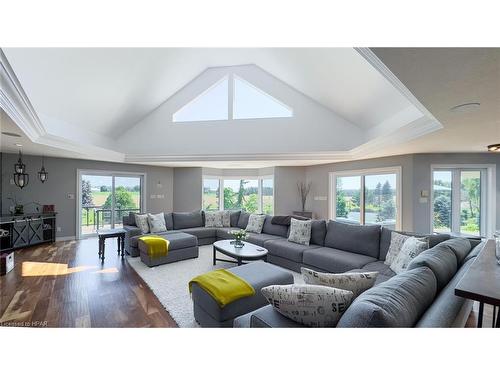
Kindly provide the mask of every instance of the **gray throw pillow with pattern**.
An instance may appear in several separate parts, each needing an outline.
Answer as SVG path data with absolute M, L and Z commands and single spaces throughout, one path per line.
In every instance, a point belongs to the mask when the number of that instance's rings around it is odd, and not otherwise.
M 312 220 L 298 220 L 291 217 L 290 232 L 288 237 L 288 241 L 296 243 L 305 245 L 309 245 L 311 236 Z
M 384 263 L 385 264 L 390 266 L 394 259 L 396 258 L 400 251 L 404 243 L 407 239 L 411 237 L 411 236 L 404 235 L 394 231 L 392 231 L 391 234 L 391 240 L 389 248 Z
M 262 230 L 266 216 L 264 215 L 250 214 L 247 226 L 245 230 L 248 232 L 259 233 L 259 235 L 262 231 Z
M 315 285 L 322 285 L 336 288 L 346 290 L 353 292 L 353 299 L 360 295 L 360 294 L 374 286 L 378 273 L 379 272 L 351 272 L 339 274 L 318 272 L 307 268 L 301 267 L 301 273 L 306 284 Z
M 320 285 L 306 285 L 293 284 L 289 285 L 275 285 L 262 288 L 261 291 L 273 308 L 286 317 L 304 325 L 312 327 L 335 327 L 343 313 L 347 310 L 353 297 L 353 293 L 349 291 Z
M 223 227 L 223 222 L 222 220 L 223 216 L 221 211 L 205 211 L 205 227 L 209 227 L 213 228 L 216 227 L 218 228 Z
M 149 233 L 149 229 L 148 216 L 147 214 L 135 214 L 135 218 L 136 226 L 140 229 L 143 234 L 148 233 Z
M 156 233 L 163 232 L 167 231 L 164 214 L 163 213 L 155 214 L 151 214 L 147 214 L 148 219 L 149 229 L 151 233 Z
M 231 223 L 230 221 L 231 215 L 231 211 L 229 211 L 225 210 L 227 211 L 222 211 L 222 223 L 223 227 L 231 227 Z
M 421 239 L 414 237 L 409 237 L 404 243 L 399 253 L 390 265 L 390 269 L 394 271 L 397 274 L 399 274 L 406 270 L 408 265 L 411 261 L 414 258 L 429 247 L 428 244 L 428 239 Z

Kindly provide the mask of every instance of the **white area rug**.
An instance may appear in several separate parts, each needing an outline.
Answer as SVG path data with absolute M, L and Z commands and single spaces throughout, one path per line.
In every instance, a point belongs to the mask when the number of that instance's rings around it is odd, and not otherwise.
M 142 263 L 139 257 L 134 258 L 126 257 L 129 263 L 149 287 L 157 297 L 161 303 L 177 323 L 179 327 L 199 327 L 194 318 L 192 301 L 188 289 L 188 282 L 194 277 L 200 274 L 216 269 L 234 267 L 234 264 L 222 262 L 217 262 L 217 266 L 213 266 L 212 251 L 212 245 L 200 246 L 198 258 L 194 259 L 180 261 L 151 268 Z M 292 271 L 290 271 L 294 276 L 295 282 L 299 283 L 303 283 L 301 275 Z M 224 258 L 224 255 L 218 253 L 217 258 Z

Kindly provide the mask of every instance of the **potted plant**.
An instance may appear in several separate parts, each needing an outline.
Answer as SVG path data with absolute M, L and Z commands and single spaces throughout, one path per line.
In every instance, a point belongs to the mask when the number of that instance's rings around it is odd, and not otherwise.
M 246 231 L 242 229 L 238 230 L 234 230 L 229 233 L 234 236 L 235 240 L 235 241 L 230 242 L 236 247 L 234 248 L 241 248 L 245 245 L 244 244 L 242 241 L 247 238 L 248 238 L 248 235 Z

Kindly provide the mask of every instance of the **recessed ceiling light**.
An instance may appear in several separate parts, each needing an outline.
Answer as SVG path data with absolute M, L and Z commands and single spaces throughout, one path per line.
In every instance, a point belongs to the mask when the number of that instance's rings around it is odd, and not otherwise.
M 16 133 L 10 132 L 2 132 L 3 135 L 14 137 L 21 137 L 21 135 Z
M 22 147 L 23 145 L 19 143 L 15 143 L 14 145 L 18 147 Z
M 472 112 L 479 109 L 481 103 L 477 102 L 471 102 L 469 103 L 465 103 L 457 105 L 449 109 L 452 112 L 467 113 Z
M 500 144 L 491 144 L 493 145 L 488 145 L 487 147 L 488 151 L 493 152 L 500 152 Z

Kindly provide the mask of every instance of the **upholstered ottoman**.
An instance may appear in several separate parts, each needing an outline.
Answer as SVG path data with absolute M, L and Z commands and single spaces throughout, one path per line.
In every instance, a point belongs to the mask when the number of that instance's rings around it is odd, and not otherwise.
M 138 241 L 138 245 L 141 261 L 150 267 L 192 258 L 198 258 L 199 253 L 197 237 L 183 232 L 173 232 L 171 233 L 167 232 L 159 235 L 169 241 L 169 249 L 167 255 L 153 258 L 148 255 L 147 247 L 145 243 L 139 239 Z
M 255 295 L 239 299 L 221 308 L 217 302 L 204 290 L 196 284 L 192 284 L 192 295 L 195 320 L 203 327 L 232 327 L 234 319 L 239 316 L 255 310 L 267 304 L 268 303 L 260 291 L 264 286 L 294 284 L 293 275 L 289 272 L 281 268 L 262 261 L 259 261 L 228 269 L 233 273 L 243 279 L 255 289 Z

